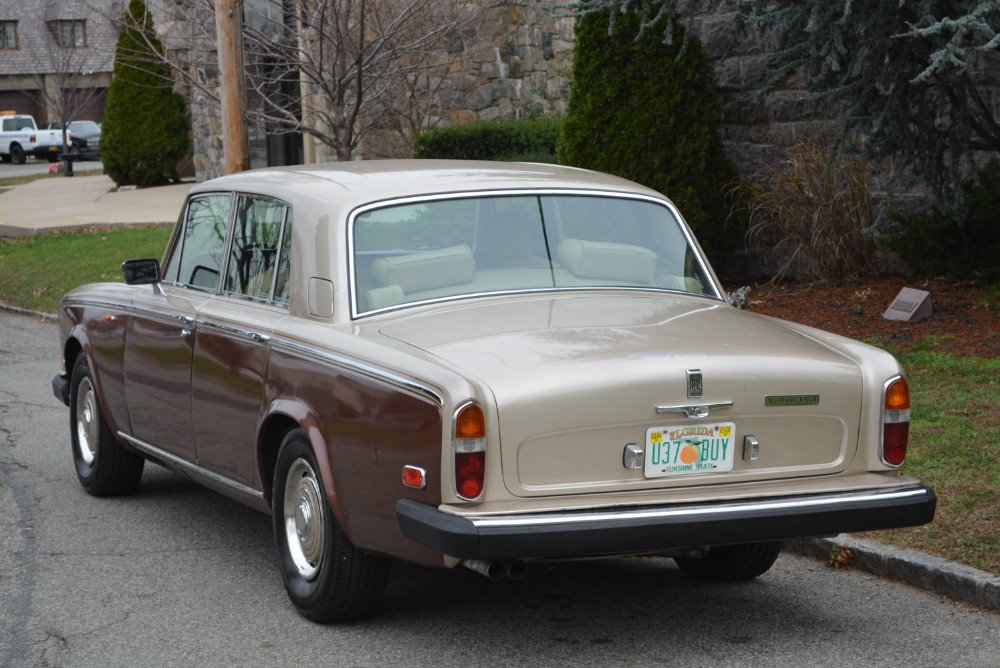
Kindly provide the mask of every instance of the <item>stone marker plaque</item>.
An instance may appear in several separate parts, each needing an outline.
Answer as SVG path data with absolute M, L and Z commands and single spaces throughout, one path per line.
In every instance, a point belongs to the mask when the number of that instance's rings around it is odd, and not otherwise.
M 932 303 L 930 293 L 926 291 L 905 287 L 903 287 L 883 315 L 884 319 L 910 321 L 915 322 L 929 318 L 932 314 Z

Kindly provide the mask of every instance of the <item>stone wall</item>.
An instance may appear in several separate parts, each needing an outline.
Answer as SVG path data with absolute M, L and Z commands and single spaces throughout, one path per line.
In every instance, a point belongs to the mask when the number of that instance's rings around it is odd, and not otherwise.
M 723 142 L 741 177 L 748 178 L 767 167 L 772 166 L 785 156 L 787 148 L 807 141 L 830 147 L 840 136 L 841 126 L 835 107 L 817 108 L 806 89 L 803 77 L 793 77 L 771 91 L 767 85 L 767 59 L 779 44 L 779 36 L 773 32 L 741 24 L 736 11 L 715 9 L 716 3 L 699 0 L 679 0 L 678 5 L 692 33 L 699 37 L 709 54 L 716 59 L 716 81 L 724 106 L 724 123 L 721 131 Z
M 573 19 L 565 8 L 572 0 L 498 0 L 460 55 L 444 54 L 445 67 L 429 74 L 426 83 L 427 96 L 420 123 L 422 129 L 480 121 L 564 114 L 568 105 L 573 53 Z M 778 46 L 778 36 L 758 28 L 741 26 L 736 11 L 718 8 L 718 0 L 677 0 L 683 20 L 717 61 L 716 78 L 725 108 L 722 136 L 726 150 L 744 179 L 783 159 L 788 149 L 801 141 L 832 145 L 842 132 L 836 107 L 815 107 L 802 79 L 793 77 L 773 91 L 766 86 L 768 55 Z M 191 101 L 194 169 L 199 181 L 216 176 L 222 163 L 221 125 L 218 104 L 195 86 L 186 88 Z M 413 139 L 400 130 L 370 131 L 354 158 L 409 157 Z M 188 75 L 210 88 L 217 84 L 213 53 L 206 51 L 191 60 L 202 65 L 189 65 Z M 259 147 L 253 165 L 266 164 L 264 129 L 251 127 L 252 145 Z M 164 36 L 187 29 L 174 19 L 158 23 Z M 334 160 L 334 151 L 314 141 L 316 161 Z M 190 8 L 193 4 L 182 0 L 159 0 L 166 5 L 181 4 Z M 208 16 L 198 23 L 214 28 L 214 17 Z

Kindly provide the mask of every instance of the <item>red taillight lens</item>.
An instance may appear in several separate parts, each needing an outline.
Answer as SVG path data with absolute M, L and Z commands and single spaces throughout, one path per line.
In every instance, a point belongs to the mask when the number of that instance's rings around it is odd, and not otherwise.
M 475 452 L 471 453 L 456 453 L 455 458 L 457 492 L 461 496 L 468 499 L 474 499 L 482 493 L 485 468 L 485 452 Z
M 471 500 L 480 496 L 484 487 L 486 436 L 485 420 L 482 408 L 471 402 L 459 410 L 455 417 L 454 459 L 455 487 L 457 494 L 463 498 Z
M 909 388 L 906 380 L 901 377 L 889 383 L 886 388 L 883 412 L 883 427 L 882 458 L 885 463 L 895 467 L 901 465 L 905 459 L 907 450 L 910 415 L 910 399 Z

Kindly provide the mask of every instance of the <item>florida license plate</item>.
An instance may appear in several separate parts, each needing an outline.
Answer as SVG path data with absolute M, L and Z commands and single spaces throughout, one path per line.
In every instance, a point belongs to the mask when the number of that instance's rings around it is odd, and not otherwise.
M 683 425 L 656 427 L 647 430 L 646 440 L 644 474 L 647 478 L 731 471 L 733 467 L 735 449 L 735 424 L 730 422 L 693 425 Z

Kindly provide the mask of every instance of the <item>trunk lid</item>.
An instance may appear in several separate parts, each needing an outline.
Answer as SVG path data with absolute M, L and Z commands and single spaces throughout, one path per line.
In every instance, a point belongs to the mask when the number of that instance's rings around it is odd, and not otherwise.
M 525 497 L 650 489 L 763 480 L 836 473 L 847 468 L 856 451 L 862 398 L 862 378 L 857 364 L 834 350 L 784 326 L 781 322 L 704 299 L 645 295 L 619 296 L 568 295 L 489 300 L 407 317 L 382 327 L 380 332 L 448 360 L 488 385 L 497 403 L 504 482 L 511 494 Z M 645 470 L 625 467 L 625 448 L 632 443 L 648 455 L 660 432 L 665 439 L 687 427 L 692 435 L 714 429 L 716 458 L 732 448 L 731 462 L 717 468 L 649 477 Z M 677 407 L 730 403 L 731 407 L 713 407 L 706 417 L 690 417 Z M 689 396 L 688 371 L 700 370 L 703 386 L 702 396 Z M 758 458 L 743 457 L 746 436 L 759 442 Z M 679 448 L 672 453 L 658 449 L 658 456 L 678 463 Z

